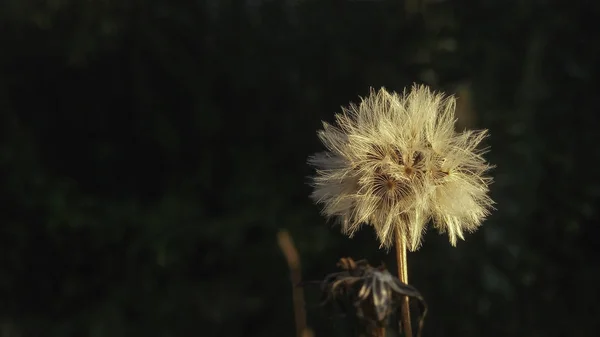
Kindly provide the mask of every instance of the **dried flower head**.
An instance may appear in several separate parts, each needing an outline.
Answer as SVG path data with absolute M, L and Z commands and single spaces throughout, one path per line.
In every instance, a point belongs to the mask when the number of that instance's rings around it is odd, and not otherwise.
M 423 310 L 420 324 L 421 326 L 427 310 L 427 304 L 417 289 L 407 284 L 402 283 L 397 277 L 391 275 L 384 265 L 377 268 L 372 267 L 366 260 L 355 261 L 351 258 L 341 258 L 338 265 L 343 271 L 330 274 L 321 283 L 324 299 L 323 304 L 335 301 L 349 301 L 352 306 L 342 306 L 342 310 L 349 311 L 353 308 L 357 317 L 376 326 L 383 326 L 390 315 L 394 313 L 405 296 L 416 299 L 420 302 Z
M 488 186 L 492 179 L 483 176 L 490 167 L 482 156 L 483 150 L 477 150 L 477 146 L 486 136 L 486 131 L 466 131 L 458 134 L 454 129 L 455 98 L 431 91 L 427 86 L 414 86 L 410 92 L 402 95 L 388 92 L 383 88 L 364 99 L 358 105 L 352 104 L 340 114 L 336 114 L 336 126 L 324 123 L 318 135 L 328 151 L 313 155 L 308 162 L 317 169 L 313 182 L 314 190 L 312 197 L 315 202 L 323 204 L 323 213 L 328 217 L 335 217 L 341 222 L 343 233 L 352 236 L 364 222 L 373 226 L 382 246 L 390 248 L 397 232 L 407 240 L 408 248 L 412 251 L 419 249 L 426 224 L 430 219 L 440 232 L 447 232 L 451 244 L 455 246 L 458 238 L 464 239 L 463 232 L 474 231 L 488 214 L 493 202 L 488 196 Z

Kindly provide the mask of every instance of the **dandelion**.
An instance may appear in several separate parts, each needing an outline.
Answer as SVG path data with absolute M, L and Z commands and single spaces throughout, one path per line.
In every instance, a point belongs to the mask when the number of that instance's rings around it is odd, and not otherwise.
M 423 234 L 429 221 L 441 232 L 446 232 L 453 247 L 459 238 L 464 240 L 464 233 L 475 231 L 488 214 L 493 202 L 488 196 L 488 185 L 492 180 L 484 175 L 490 167 L 482 157 L 483 151 L 476 148 L 487 135 L 486 130 L 457 133 L 454 128 L 455 98 L 431 91 L 427 86 L 415 86 L 409 92 L 402 95 L 388 92 L 383 88 L 364 99 L 358 105 L 352 104 L 341 113 L 336 115 L 336 125 L 324 124 L 318 135 L 328 151 L 313 155 L 308 162 L 316 168 L 316 174 L 313 178 L 314 190 L 311 197 L 318 203 L 323 205 L 322 213 L 329 218 L 336 218 L 341 224 L 343 233 L 351 237 L 364 223 L 373 226 L 382 247 L 388 248 L 395 242 L 404 242 L 409 250 L 414 251 L 420 247 Z
M 427 223 L 431 221 L 438 231 L 447 233 L 452 246 L 456 245 L 458 237 L 464 240 L 464 233 L 475 231 L 488 214 L 493 202 L 488 195 L 488 186 L 492 180 L 484 175 L 491 166 L 481 157 L 484 151 L 477 148 L 487 134 L 486 130 L 457 133 L 455 129 L 455 98 L 431 91 L 428 87 L 415 85 L 408 94 L 389 93 L 383 88 L 364 99 L 358 105 L 352 104 L 336 117 L 336 126 L 325 123 L 318 134 L 327 151 L 312 156 L 308 162 L 316 168 L 316 174 L 313 178 L 313 200 L 323 205 L 322 213 L 329 218 L 336 218 L 342 225 L 342 232 L 351 236 L 365 223 L 373 226 L 382 247 L 388 248 L 395 243 L 398 263 L 398 275 L 401 282 L 408 284 L 406 250 L 416 251 L 420 246 Z M 405 337 L 412 337 L 408 296 L 401 304 L 401 318 Z

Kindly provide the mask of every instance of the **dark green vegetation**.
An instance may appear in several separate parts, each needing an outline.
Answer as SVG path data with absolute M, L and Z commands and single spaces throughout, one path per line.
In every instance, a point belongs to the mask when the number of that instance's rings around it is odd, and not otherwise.
M 2 336 L 89 337 L 154 336 L 293 336 L 294 328 L 288 271 L 275 239 L 278 228 L 289 228 L 302 255 L 304 278 L 316 280 L 333 271 L 341 255 L 393 263 L 393 254 L 378 251 L 374 234 L 366 229 L 350 241 L 323 220 L 308 198 L 306 157 L 321 148 L 315 133 L 322 119 L 330 120 L 339 107 L 368 93 L 369 86 L 399 90 L 417 80 L 447 91 L 468 87 L 476 120 L 470 125 L 491 129 L 489 161 L 497 165 L 492 193 L 498 209 L 480 230 L 452 249 L 445 238 L 430 231 L 421 250 L 409 255 L 410 280 L 427 299 L 430 309 L 424 336 L 489 337 L 596 336 L 599 330 L 600 266 L 595 255 L 600 239 L 597 204 L 599 199 L 598 64 L 600 57 L 597 8 L 578 6 L 576 1 L 561 1 L 558 7 L 542 1 L 480 1 L 470 7 L 451 0 L 428 6 L 426 20 L 405 20 L 401 1 L 299 1 L 295 8 L 273 1 L 247 7 L 238 1 L 79 1 L 48 1 L 37 7 L 25 1 L 9 0 L 0 4 L 0 248 L 0 332 Z M 309 322 L 318 337 L 343 335 L 317 307 L 318 292 L 310 287 L 307 291 Z

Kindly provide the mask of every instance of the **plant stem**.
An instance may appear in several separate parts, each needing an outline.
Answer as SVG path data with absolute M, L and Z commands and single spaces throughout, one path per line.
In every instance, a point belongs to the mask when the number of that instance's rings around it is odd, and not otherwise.
M 289 233 L 285 230 L 281 230 L 277 237 L 280 248 L 286 259 L 290 270 L 292 285 L 292 293 L 296 326 L 296 336 L 299 337 L 311 336 L 312 332 L 307 328 L 306 315 L 304 307 L 304 295 L 303 288 L 297 286 L 301 281 L 301 269 L 300 258 L 297 250 Z
M 401 282 L 408 284 L 407 256 L 407 245 L 405 236 L 401 233 L 398 227 L 396 234 L 396 250 L 397 256 L 398 276 Z M 412 337 L 412 331 L 410 315 L 409 296 L 404 296 L 402 301 L 400 310 L 401 316 L 402 325 L 405 337 Z

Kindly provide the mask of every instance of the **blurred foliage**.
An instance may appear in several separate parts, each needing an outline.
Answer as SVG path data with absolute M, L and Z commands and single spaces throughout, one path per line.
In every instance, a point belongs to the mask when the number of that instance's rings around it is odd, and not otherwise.
M 238 1 L 85 1 L 59 0 L 39 2 L 5 1 L 0 6 L 0 126 L 0 196 L 2 203 L 0 275 L 0 336 L 289 336 L 295 333 L 288 270 L 274 238 L 278 229 L 289 228 L 302 254 L 305 278 L 315 280 L 332 271 L 340 255 L 393 263 L 393 255 L 379 250 L 373 234 L 367 228 L 350 241 L 326 223 L 308 197 L 306 156 L 321 149 L 315 134 L 321 120 L 330 120 L 339 107 L 367 93 L 370 86 L 401 90 L 415 80 L 457 94 L 465 103 L 459 123 L 491 129 L 489 160 L 496 165 L 493 193 L 498 209 L 479 231 L 453 249 L 444 237 L 429 232 L 422 250 L 409 256 L 411 282 L 422 291 L 431 307 L 424 336 L 594 336 L 600 327 L 597 319 L 600 275 L 595 257 L 600 239 L 598 162 L 598 83 L 599 35 L 593 26 L 599 16 L 598 5 L 584 2 L 512 1 L 425 1 L 421 13 L 407 18 L 402 1 Z M 335 319 L 318 309 L 318 289 L 306 290 L 309 323 L 318 336 L 345 336 Z

